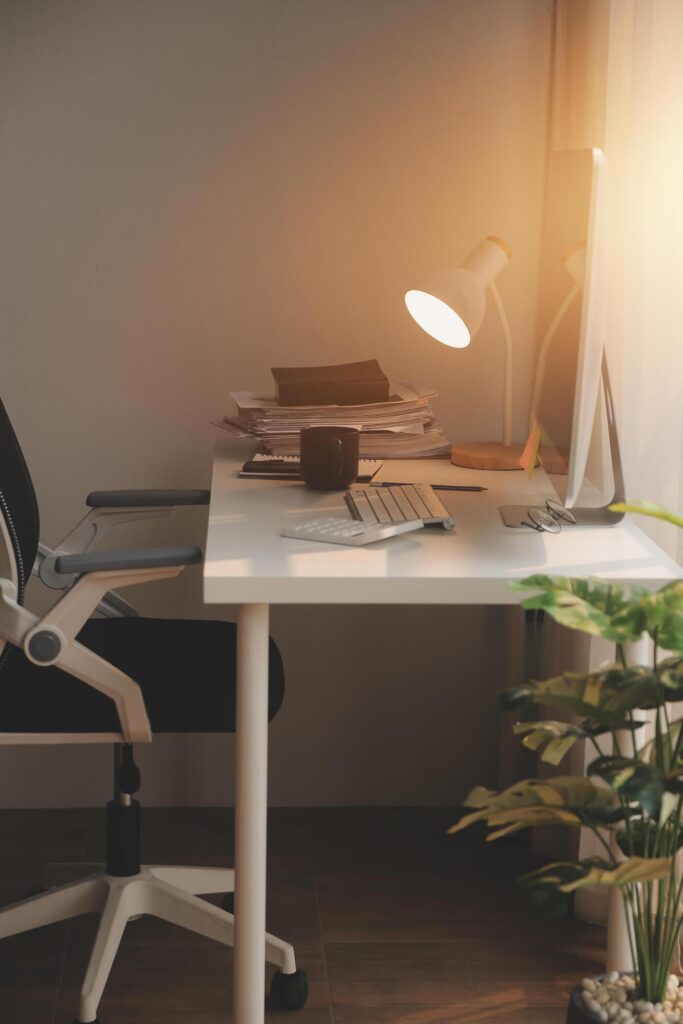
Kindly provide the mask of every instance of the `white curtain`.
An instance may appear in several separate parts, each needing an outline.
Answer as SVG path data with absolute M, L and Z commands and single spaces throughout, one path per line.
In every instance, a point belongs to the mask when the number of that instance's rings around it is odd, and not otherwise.
M 683 0 L 558 0 L 551 139 L 553 149 L 599 146 L 606 152 L 609 167 L 611 243 L 607 350 L 615 396 L 628 498 L 645 498 L 683 511 L 683 58 Z M 672 557 L 683 557 L 683 539 L 675 528 L 643 518 L 638 522 Z M 585 919 L 604 920 L 606 909 L 601 892 L 583 891 L 576 910 Z M 587 659 L 593 667 L 606 657 L 605 645 L 592 644 Z M 582 840 L 581 855 L 591 854 L 590 835 Z
M 608 351 L 617 368 L 617 399 L 629 497 L 647 498 L 677 509 L 683 507 L 683 66 L 683 3 L 679 0 L 612 0 L 607 61 L 604 146 L 611 170 L 613 279 L 610 300 Z M 642 519 L 640 523 L 671 555 L 683 554 L 683 546 L 676 529 Z
M 628 496 L 656 501 L 674 508 L 683 508 L 683 59 L 683 0 L 558 0 L 551 140 L 554 148 L 601 146 L 607 154 L 610 180 L 611 236 L 611 267 L 607 348 L 616 400 Z M 683 555 L 683 544 L 674 528 L 644 519 L 639 522 L 671 555 Z

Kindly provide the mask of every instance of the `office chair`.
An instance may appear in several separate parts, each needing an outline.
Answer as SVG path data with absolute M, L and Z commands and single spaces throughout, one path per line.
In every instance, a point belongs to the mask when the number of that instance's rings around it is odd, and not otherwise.
M 123 522 L 169 514 L 178 506 L 208 504 L 207 490 L 92 492 L 85 501 L 90 510 L 54 551 L 39 542 L 39 511 L 30 475 L 4 405 L 0 402 L 0 744 L 111 743 L 115 745 L 115 792 L 106 809 L 106 863 L 102 865 L 52 865 L 46 876 L 59 885 L 0 910 L 0 939 L 90 912 L 102 915 L 81 992 L 78 1024 L 98 1023 L 98 1006 L 128 919 L 146 913 L 226 944 L 233 945 L 234 917 L 230 912 L 198 898 L 198 894 L 227 893 L 226 907 L 234 890 L 234 872 L 230 869 L 140 865 L 140 804 L 133 798 L 141 780 L 133 755 L 133 742 L 150 742 L 154 732 L 233 732 L 235 727 L 235 625 L 217 621 L 189 621 L 142 618 L 114 588 L 174 577 L 202 557 L 198 547 L 183 546 L 97 552 L 95 546 L 108 530 Z M 280 1008 L 299 1009 L 308 996 L 306 974 L 297 969 L 292 945 L 267 934 L 265 958 L 278 967 L 271 986 L 271 1001 Z M 41 618 L 23 606 L 27 581 L 32 569 L 45 584 L 64 592 L 53 608 Z M 284 677 L 280 654 L 271 639 L 269 718 L 275 717 L 283 699 Z

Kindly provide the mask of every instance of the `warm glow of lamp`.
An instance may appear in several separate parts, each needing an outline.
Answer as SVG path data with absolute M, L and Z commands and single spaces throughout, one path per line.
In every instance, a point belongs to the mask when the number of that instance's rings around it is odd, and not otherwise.
M 512 353 L 512 344 L 508 321 L 494 280 L 508 263 L 511 253 L 506 243 L 496 236 L 489 236 L 477 245 L 460 267 L 437 274 L 420 289 L 407 291 L 405 298 L 406 305 L 415 322 L 434 339 L 453 348 L 466 348 L 483 323 L 486 303 L 486 291 L 490 292 L 501 324 L 504 346 L 503 434 L 502 442 L 480 442 L 455 446 L 451 453 L 451 461 L 464 467 L 482 469 L 520 469 L 519 461 L 523 446 L 511 443 Z
M 423 330 L 439 341 L 453 348 L 464 348 L 470 344 L 471 333 L 466 323 L 456 311 L 440 299 L 424 291 L 416 290 L 410 290 L 405 297 L 406 304 L 413 318 Z

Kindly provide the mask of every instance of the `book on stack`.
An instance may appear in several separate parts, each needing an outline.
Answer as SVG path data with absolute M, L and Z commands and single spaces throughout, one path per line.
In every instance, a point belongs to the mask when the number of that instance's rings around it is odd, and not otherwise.
M 354 405 L 389 401 L 390 383 L 376 359 L 331 366 L 287 367 L 271 368 L 276 387 L 276 399 L 280 406 Z
M 299 454 L 300 431 L 310 426 L 325 425 L 357 426 L 361 431 L 360 457 L 372 459 L 440 457 L 449 455 L 451 445 L 433 414 L 431 399 L 435 397 L 435 392 L 410 384 L 391 383 L 389 398 L 384 401 L 354 404 L 281 405 L 274 396 L 245 391 L 230 394 L 237 406 L 237 415 L 225 417 L 219 425 L 235 435 L 255 438 L 261 451 L 269 454 L 295 456 Z

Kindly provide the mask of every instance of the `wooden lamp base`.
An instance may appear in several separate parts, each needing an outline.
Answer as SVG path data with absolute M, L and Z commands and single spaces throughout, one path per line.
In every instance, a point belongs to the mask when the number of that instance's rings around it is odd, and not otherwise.
M 451 462 L 456 465 L 465 468 L 485 470 L 522 470 L 519 460 L 524 450 L 524 444 L 513 444 L 505 446 L 498 442 L 478 442 L 454 446 L 451 451 Z

